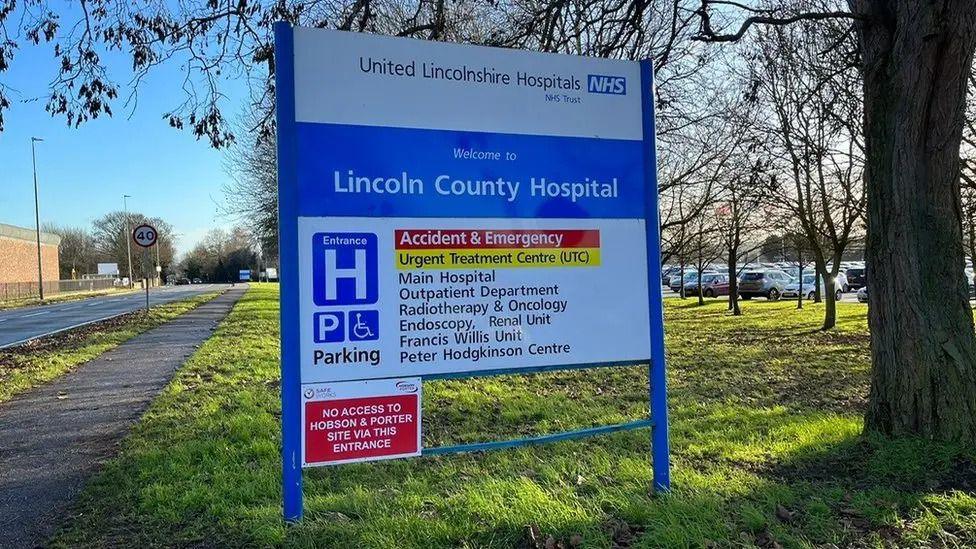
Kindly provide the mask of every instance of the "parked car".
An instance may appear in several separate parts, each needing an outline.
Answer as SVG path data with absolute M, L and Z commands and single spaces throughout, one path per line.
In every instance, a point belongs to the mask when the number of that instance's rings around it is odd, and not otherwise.
M 807 299 L 813 299 L 815 295 L 816 274 L 803 275 L 802 284 L 802 291 Z M 782 294 L 783 298 L 795 298 L 799 296 L 801 283 L 798 279 L 795 279 L 787 285 Z M 835 287 L 835 299 L 840 300 L 843 295 L 842 289 Z M 820 284 L 820 291 L 822 296 L 826 291 L 822 278 Z
M 193 284 L 201 284 L 202 282 L 203 281 L 199 278 L 194 278 L 192 281 Z
M 846 272 L 847 268 L 842 265 L 839 268 L 838 273 L 835 280 L 835 287 L 842 289 L 845 293 L 851 290 Z M 830 272 L 833 268 L 832 264 L 827 264 L 826 267 L 827 272 Z
M 738 292 L 741 297 L 747 300 L 753 297 L 765 297 L 770 300 L 776 300 L 780 298 L 785 287 L 792 281 L 788 274 L 780 270 L 774 269 L 767 269 L 765 270 L 757 270 L 746 272 L 740 277 Z
M 866 274 L 866 268 L 862 267 L 851 267 L 846 272 L 846 280 L 850 290 L 857 290 L 866 286 L 867 285 Z
M 696 270 L 685 270 L 683 282 L 679 273 L 671 277 L 669 285 L 670 289 L 674 292 L 680 292 L 682 286 L 687 286 L 688 284 L 697 285 L 698 273 Z M 704 277 L 711 274 L 719 274 L 713 271 L 703 271 L 702 276 Z
M 842 269 L 838 273 L 835 279 L 835 288 L 841 289 L 845 293 L 849 292 L 851 289 L 846 271 Z
M 190 284 L 190 280 L 186 278 L 181 278 L 176 281 L 176 285 L 188 285 Z
M 729 283 L 727 275 L 719 273 L 703 273 L 701 281 L 701 289 L 703 297 L 716 297 L 722 295 L 728 295 L 729 291 Z M 685 295 L 698 295 L 699 289 L 697 277 L 693 277 L 692 280 L 685 284 Z
M 800 273 L 800 267 L 796 264 L 791 264 L 793 265 L 784 268 L 778 269 L 785 272 L 790 276 L 790 277 L 794 279 L 798 277 Z M 808 263 L 803 266 L 803 272 L 806 273 L 814 272 L 815 268 L 814 264 Z
M 680 275 L 680 267 L 676 266 L 666 266 L 662 271 L 662 286 L 670 286 L 670 278 Z
M 862 286 L 856 293 L 857 300 L 861 303 L 868 303 L 868 293 L 867 286 Z

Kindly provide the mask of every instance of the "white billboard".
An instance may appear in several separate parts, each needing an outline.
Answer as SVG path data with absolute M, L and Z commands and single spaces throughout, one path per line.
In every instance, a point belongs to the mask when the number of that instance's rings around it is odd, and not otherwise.
M 97 274 L 104 276 L 118 276 L 119 272 L 118 263 L 97 263 Z

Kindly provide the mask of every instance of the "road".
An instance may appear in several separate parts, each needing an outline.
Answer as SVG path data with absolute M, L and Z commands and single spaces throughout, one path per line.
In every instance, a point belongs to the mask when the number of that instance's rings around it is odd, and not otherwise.
M 142 291 L 130 294 L 101 296 L 55 304 L 29 307 L 0 311 L 0 349 L 65 330 L 134 311 L 145 306 L 145 295 Z M 150 290 L 150 305 L 166 303 L 187 298 L 202 293 L 226 289 L 230 285 L 206 284 L 169 287 Z

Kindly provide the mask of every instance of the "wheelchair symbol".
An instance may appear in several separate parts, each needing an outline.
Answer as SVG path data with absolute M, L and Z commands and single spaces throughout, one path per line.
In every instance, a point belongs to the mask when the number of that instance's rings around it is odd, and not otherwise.
M 369 326 L 362 322 L 361 317 L 361 313 L 356 313 L 356 322 L 353 327 L 353 334 L 355 338 L 360 339 L 364 339 L 372 337 L 374 335 L 370 329 Z
M 349 341 L 355 341 L 374 340 L 378 339 L 378 311 L 374 310 L 367 310 L 365 311 L 351 311 L 349 314 Z

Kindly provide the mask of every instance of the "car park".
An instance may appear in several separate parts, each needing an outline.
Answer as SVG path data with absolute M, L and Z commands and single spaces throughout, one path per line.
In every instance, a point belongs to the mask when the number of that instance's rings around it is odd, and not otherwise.
M 719 273 L 703 273 L 701 280 L 701 292 L 704 297 L 715 297 L 729 294 L 729 284 L 727 275 Z M 691 281 L 685 284 L 685 295 L 699 295 L 699 284 L 696 276 Z
M 662 286 L 670 286 L 670 278 L 680 275 L 681 269 L 679 266 L 665 266 L 662 270 Z
M 776 300 L 780 298 L 784 289 L 791 281 L 789 275 L 783 271 L 776 269 L 766 269 L 764 270 L 754 270 L 743 273 L 739 280 L 739 295 L 744 299 L 750 299 L 753 297 L 765 297 L 770 300 Z
M 815 286 L 817 277 L 814 273 L 803 275 L 802 284 L 802 290 L 800 280 L 795 279 L 788 284 L 782 293 L 782 297 L 787 298 L 794 298 L 799 297 L 801 290 L 807 299 L 813 299 L 816 294 Z M 843 292 L 842 288 L 835 288 L 835 299 L 840 300 L 843 296 Z M 819 285 L 822 296 L 826 291 L 822 278 Z
M 851 290 L 846 272 L 844 270 L 840 270 L 835 278 L 835 288 L 839 289 L 844 293 L 848 292 Z
M 680 292 L 683 286 L 690 284 L 697 285 L 698 277 L 698 270 L 685 270 L 683 281 L 680 273 L 679 273 L 671 277 L 669 287 L 673 292 Z M 714 271 L 703 271 L 702 274 L 703 277 L 710 274 L 719 274 Z
M 850 267 L 846 272 L 846 280 L 850 290 L 857 290 L 866 286 L 867 282 L 866 277 L 866 268 L 862 267 Z

